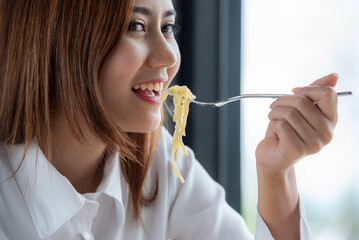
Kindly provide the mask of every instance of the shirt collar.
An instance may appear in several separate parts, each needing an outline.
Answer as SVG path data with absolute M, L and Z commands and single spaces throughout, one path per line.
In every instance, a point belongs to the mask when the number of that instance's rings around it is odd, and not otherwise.
M 48 238 L 80 211 L 84 205 L 86 200 L 86 194 L 82 195 L 78 193 L 66 177 L 59 173 L 48 161 L 41 150 L 37 145 L 35 140 L 30 143 L 24 160 L 18 172 L 13 176 L 21 192 L 35 227 L 41 239 Z M 121 173 L 121 169 L 119 157 L 119 153 L 115 152 L 106 159 L 103 178 L 96 192 L 101 192 L 115 199 L 116 205 L 124 210 L 124 204 L 127 204 L 128 196 L 128 187 L 126 181 Z M 23 157 L 25 149 L 25 145 L 14 145 L 8 149 L 8 156 L 11 169 L 15 171 L 18 167 Z
M 115 199 L 118 205 L 123 209 L 123 204 L 126 204 L 128 199 L 128 188 L 127 183 L 122 173 L 121 168 L 119 155 L 118 151 L 110 155 L 106 160 L 104 171 L 103 178 L 96 192 L 101 192 Z
M 120 162 L 119 153 L 117 152 L 106 158 L 106 162 L 104 170 L 103 178 L 100 184 L 95 193 L 87 193 L 83 195 L 89 198 L 97 200 L 101 202 L 103 195 L 107 196 L 113 199 L 116 209 L 112 209 L 117 213 L 115 214 L 121 226 L 125 220 L 125 210 L 127 207 L 128 196 L 129 192 L 129 188 L 125 179 L 121 171 L 121 166 Z
M 47 238 L 73 217 L 81 209 L 85 202 L 85 198 L 75 190 L 69 181 L 62 175 L 49 163 L 41 150 L 34 140 L 29 145 L 24 161 L 14 177 L 21 192 L 34 224 L 40 238 Z M 14 145 L 9 150 L 10 165 L 13 171 L 17 169 L 23 157 L 25 149 L 25 145 Z

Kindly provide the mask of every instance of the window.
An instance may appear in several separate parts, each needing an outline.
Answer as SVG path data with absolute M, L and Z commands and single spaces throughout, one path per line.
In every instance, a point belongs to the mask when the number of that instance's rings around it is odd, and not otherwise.
M 323 75 L 335 72 L 340 76 L 336 89 L 339 91 L 350 90 L 355 94 L 350 97 L 339 98 L 339 120 L 333 141 L 318 154 L 303 159 L 296 166 L 298 184 L 301 197 L 304 202 L 314 239 L 322 240 L 341 239 L 359 239 L 359 149 L 356 145 L 359 141 L 359 19 L 358 11 L 359 1 L 355 0 L 307 0 L 299 1 L 277 0 L 270 1 L 260 0 L 243 0 L 242 7 L 242 83 L 241 87 L 242 93 L 289 93 L 291 88 L 306 85 Z M 242 102 L 241 115 L 241 151 L 242 212 L 249 226 L 253 231 L 256 209 L 257 189 L 254 151 L 256 146 L 264 135 L 268 122 L 267 116 L 271 100 L 246 100 Z
M 241 18 L 241 1 L 237 0 L 180 0 L 175 2 L 178 13 L 178 22 L 183 26 L 178 40 L 182 56 L 182 63 L 176 84 L 187 85 L 200 101 L 213 101 L 226 98 L 240 93 L 240 65 Z M 183 138 L 185 144 L 193 149 L 197 158 L 212 177 L 223 186 L 226 191 L 226 199 L 233 208 L 240 211 L 240 122 L 240 104 L 237 102 L 218 108 L 201 107 L 192 103 L 186 129 L 187 136 Z

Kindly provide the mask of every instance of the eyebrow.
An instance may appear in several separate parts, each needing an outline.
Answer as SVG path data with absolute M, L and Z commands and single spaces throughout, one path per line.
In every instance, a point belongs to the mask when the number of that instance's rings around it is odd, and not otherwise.
M 150 16 L 152 15 L 152 11 L 149 8 L 140 6 L 135 6 L 133 9 L 133 13 L 139 13 Z M 173 9 L 169 10 L 167 10 L 163 15 L 163 17 L 175 16 L 177 15 L 175 10 Z

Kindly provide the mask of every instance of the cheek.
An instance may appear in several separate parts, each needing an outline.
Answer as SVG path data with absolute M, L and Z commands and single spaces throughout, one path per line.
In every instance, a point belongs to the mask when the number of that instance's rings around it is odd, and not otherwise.
M 112 52 L 105 64 L 101 72 L 100 79 L 100 91 L 106 107 L 106 110 L 112 115 L 116 115 L 115 111 L 126 111 L 126 105 L 129 101 L 131 88 L 133 83 L 133 80 L 142 64 L 141 62 L 143 58 L 143 53 L 137 50 L 135 46 L 128 41 L 123 39 L 116 47 Z
M 142 65 L 145 58 L 145 50 L 138 46 L 136 46 L 125 38 L 118 45 L 113 51 L 111 56 L 109 58 L 104 67 L 102 77 L 105 79 L 126 79 L 129 84 L 129 80 L 132 79 Z

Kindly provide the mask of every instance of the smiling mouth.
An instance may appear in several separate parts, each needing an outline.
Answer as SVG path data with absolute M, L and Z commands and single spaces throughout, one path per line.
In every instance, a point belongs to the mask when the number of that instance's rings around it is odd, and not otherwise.
M 132 87 L 132 91 L 138 94 L 149 97 L 159 97 L 161 94 L 162 89 L 163 91 L 163 83 L 144 83 L 142 84 L 136 84 Z

